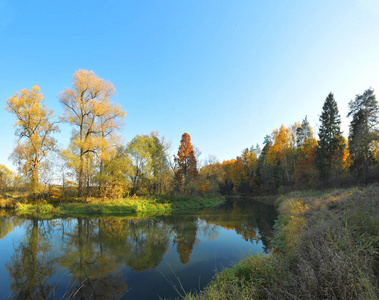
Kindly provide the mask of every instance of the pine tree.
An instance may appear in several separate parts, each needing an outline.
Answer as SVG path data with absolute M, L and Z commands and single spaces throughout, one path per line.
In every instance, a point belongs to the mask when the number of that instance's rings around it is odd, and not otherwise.
M 316 165 L 320 173 L 320 177 L 323 182 L 328 181 L 332 172 L 332 162 L 340 159 L 342 160 L 344 144 L 342 134 L 340 130 L 340 126 L 341 122 L 337 104 L 332 93 L 329 94 L 324 103 L 322 113 L 319 119 L 321 123 L 319 130 L 319 145 L 316 154 Z
M 177 157 L 174 158 L 176 167 L 175 176 L 175 186 L 180 188 L 186 185 L 190 182 L 195 180 L 198 175 L 197 163 L 193 148 L 191 141 L 190 135 L 186 133 L 183 133 L 178 152 Z
M 373 153 L 372 149 L 374 141 L 378 140 L 378 132 L 377 128 L 378 120 L 378 105 L 374 94 L 374 90 L 371 88 L 365 91 L 362 95 L 356 95 L 355 101 L 351 100 L 349 104 L 349 110 L 348 117 L 352 117 L 352 120 L 350 124 L 349 141 L 349 148 L 353 162 L 352 167 L 355 172 L 360 176 L 363 176 L 363 181 L 367 184 L 368 176 L 368 171 L 370 163 L 373 161 Z

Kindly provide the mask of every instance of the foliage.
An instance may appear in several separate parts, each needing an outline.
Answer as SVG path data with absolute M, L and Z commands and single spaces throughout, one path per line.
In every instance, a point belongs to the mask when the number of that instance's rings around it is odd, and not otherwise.
M 313 136 L 313 132 L 311 127 L 308 122 L 307 116 L 300 125 L 296 127 L 295 132 L 295 136 L 297 145 L 296 154 L 296 166 L 291 178 L 294 182 L 295 188 L 302 189 L 308 189 L 316 186 L 318 177 L 318 172 L 315 166 L 315 161 L 318 144 L 316 140 Z
M 129 174 L 131 182 L 131 193 L 132 195 L 136 194 L 139 189 L 142 189 L 145 193 L 156 194 L 167 192 L 169 188 L 168 186 L 171 175 L 169 169 L 169 164 L 166 152 L 169 146 L 164 140 L 164 137 L 160 140 L 158 135 L 153 132 L 150 136 L 142 135 L 143 136 L 138 135 L 126 146 L 126 151 L 130 164 L 130 170 Z
M 351 100 L 349 104 L 349 110 L 348 117 L 353 117 L 350 124 L 349 141 L 349 148 L 352 159 L 352 169 L 358 176 L 362 176 L 364 184 L 368 182 L 368 174 L 369 166 L 373 164 L 374 160 L 374 142 L 378 140 L 378 131 L 377 127 L 378 121 L 378 106 L 373 89 L 368 89 L 361 95 L 356 95 L 355 101 Z
M 48 109 L 42 104 L 44 100 L 43 96 L 40 92 L 39 86 L 33 86 L 31 90 L 24 89 L 16 93 L 7 100 L 6 110 L 13 114 L 17 120 L 14 125 L 17 128 L 15 134 L 18 138 L 17 145 L 12 154 L 12 158 L 19 165 L 23 172 L 29 176 L 30 180 L 30 189 L 33 194 L 37 193 L 39 188 L 39 168 L 40 164 L 45 158 L 48 152 L 52 150 L 55 144 L 55 140 L 51 135 L 58 131 L 58 127 L 50 120 L 53 116 L 53 111 Z
M 2 194 L 8 190 L 12 185 L 14 182 L 16 176 L 13 171 L 9 170 L 6 166 L 2 165 L 0 165 L 0 194 Z
M 332 93 L 330 93 L 326 99 L 323 106 L 323 110 L 319 120 L 321 124 L 319 130 L 319 145 L 316 154 L 316 165 L 319 171 L 321 180 L 326 186 L 331 176 L 335 179 L 346 174 L 348 166 L 346 147 L 346 144 L 340 130 L 340 126 L 341 122 L 337 104 Z
M 0 207 L 12 209 L 19 215 L 23 215 L 43 217 L 60 216 L 87 215 L 115 215 L 135 213 L 154 213 L 152 212 L 163 213 L 178 210 L 201 208 L 219 205 L 225 201 L 225 198 L 218 195 L 210 195 L 204 196 L 192 196 L 188 195 L 176 196 L 157 196 L 141 197 L 137 196 L 125 198 L 121 198 L 105 201 L 100 198 L 89 198 L 85 199 L 81 198 L 74 199 L 68 202 L 52 205 L 43 200 L 38 203 L 31 204 L 23 202 L 5 201 L 0 201 Z
M 94 180 L 98 183 L 99 189 L 100 194 L 102 198 L 111 198 L 113 199 L 123 197 L 127 192 L 130 187 L 127 180 L 130 172 L 130 165 L 131 163 L 123 148 L 120 146 L 115 154 L 110 154 L 109 158 L 105 161 L 103 163 L 101 170 L 95 175 Z
M 111 97 L 115 94 L 115 88 L 111 83 L 97 77 L 92 71 L 83 70 L 79 70 L 73 74 L 73 89 L 66 88 L 58 97 L 64 108 L 64 114 L 60 117 L 63 122 L 67 122 L 74 127 L 72 132 L 71 143 L 66 155 L 70 165 L 76 170 L 78 181 L 78 196 L 82 196 L 85 181 L 89 182 L 89 178 L 95 157 L 95 153 L 99 158 L 102 165 L 108 159 L 118 140 L 115 134 L 121 127 L 125 114 L 119 106 L 110 102 Z M 100 172 L 102 172 L 102 166 L 100 166 Z
M 324 193 L 308 191 L 302 192 L 295 192 L 279 199 L 280 205 L 280 215 L 277 227 L 278 232 L 272 243 L 277 247 L 267 256 L 259 255 L 248 257 L 229 269 L 225 269 L 216 275 L 215 279 L 200 294 L 188 294 L 185 299 L 368 299 L 379 299 L 379 259 L 378 255 L 379 241 L 377 234 L 379 228 L 379 224 L 377 216 L 379 212 L 379 190 L 377 186 L 372 186 L 364 189 L 332 190 Z
M 174 159 L 175 163 L 175 177 L 174 182 L 175 186 L 179 189 L 183 188 L 186 189 L 186 186 L 191 182 L 195 181 L 198 175 L 197 162 L 194 151 L 191 141 L 190 134 L 184 133 L 182 137 L 177 155 Z
M 279 130 L 274 130 L 272 134 L 272 144 L 267 154 L 267 162 L 272 166 L 276 168 L 277 172 L 277 179 L 276 177 L 277 185 L 275 186 L 284 185 L 290 185 L 290 175 L 294 167 L 294 151 L 292 146 L 294 141 L 294 137 L 293 133 L 291 129 L 287 128 L 282 125 Z

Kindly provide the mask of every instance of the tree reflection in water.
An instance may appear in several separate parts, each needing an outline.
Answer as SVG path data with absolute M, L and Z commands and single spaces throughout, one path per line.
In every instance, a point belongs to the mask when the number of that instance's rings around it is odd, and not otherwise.
M 263 205 L 247 205 L 230 203 L 219 207 L 204 210 L 200 212 L 150 218 L 125 217 L 87 218 L 44 220 L 0 217 L 0 240 L 20 224 L 25 230 L 23 237 L 14 247 L 14 253 L 6 265 L 11 282 L 10 297 L 20 299 L 44 299 L 58 297 L 66 297 L 85 299 L 94 298 L 98 299 L 121 298 L 128 292 L 128 280 L 125 270 L 131 270 L 135 273 L 154 270 L 163 261 L 171 246 L 175 248 L 181 264 L 188 264 L 193 250 L 200 241 L 200 237 L 210 241 L 216 240 L 222 228 L 234 231 L 245 240 L 255 243 L 262 242 L 264 251 L 271 249 L 269 241 L 272 234 L 272 228 L 276 215 L 272 207 Z M 69 280 L 55 280 L 54 275 L 65 273 Z
M 33 219 L 26 224 L 26 232 L 23 239 L 15 249 L 14 254 L 11 259 L 6 265 L 11 281 L 11 290 L 10 298 L 21 299 L 42 299 L 53 298 L 56 284 L 50 284 L 47 282 L 57 268 L 58 258 L 52 255 L 51 250 L 51 245 L 49 237 L 51 234 L 51 229 L 45 221 L 40 221 Z

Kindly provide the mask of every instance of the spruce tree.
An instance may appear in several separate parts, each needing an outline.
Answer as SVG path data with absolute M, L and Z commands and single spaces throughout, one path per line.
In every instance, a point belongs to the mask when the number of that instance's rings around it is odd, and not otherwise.
M 343 138 L 340 130 L 340 126 L 341 122 L 337 104 L 332 93 L 329 93 L 324 103 L 322 113 L 319 120 L 321 124 L 319 128 L 319 145 L 316 154 L 316 165 L 319 171 L 321 180 L 325 183 L 330 179 L 332 168 L 332 162 L 335 161 L 335 156 L 342 156 L 344 144 L 343 143 Z
M 348 117 L 352 117 L 349 134 L 349 148 L 352 160 L 353 160 L 352 169 L 358 176 L 362 176 L 364 183 L 367 183 L 369 165 L 374 161 L 372 150 L 373 142 L 378 139 L 378 132 L 377 128 L 378 120 L 378 106 L 373 88 L 369 88 L 361 95 L 356 95 L 355 101 L 351 100 L 349 104 L 349 110 Z

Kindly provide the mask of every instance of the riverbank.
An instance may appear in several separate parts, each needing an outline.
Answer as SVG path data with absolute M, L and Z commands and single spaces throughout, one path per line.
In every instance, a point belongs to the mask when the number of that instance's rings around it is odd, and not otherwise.
M 44 200 L 40 200 L 35 203 L 29 203 L 29 201 L 16 198 L 0 199 L 0 209 L 14 212 L 18 215 L 23 215 L 43 217 L 47 215 L 52 216 L 59 217 L 75 215 L 115 215 L 124 214 L 147 213 L 167 213 L 173 211 L 201 208 L 215 206 L 225 202 L 225 198 L 218 195 L 210 195 L 202 197 L 198 196 L 190 196 L 138 196 L 127 198 L 105 200 L 97 198 L 79 198 L 59 199 L 50 204 Z
M 241 261 L 232 268 L 226 269 L 217 275 L 204 291 L 196 295 L 187 295 L 186 299 L 379 299 L 379 185 L 374 185 L 369 187 L 349 189 L 338 189 L 325 192 L 315 191 L 295 192 L 277 198 L 276 202 L 279 208 L 280 216 L 276 225 L 277 233 L 272 243 L 274 248 L 269 255 L 258 255 L 249 257 Z

